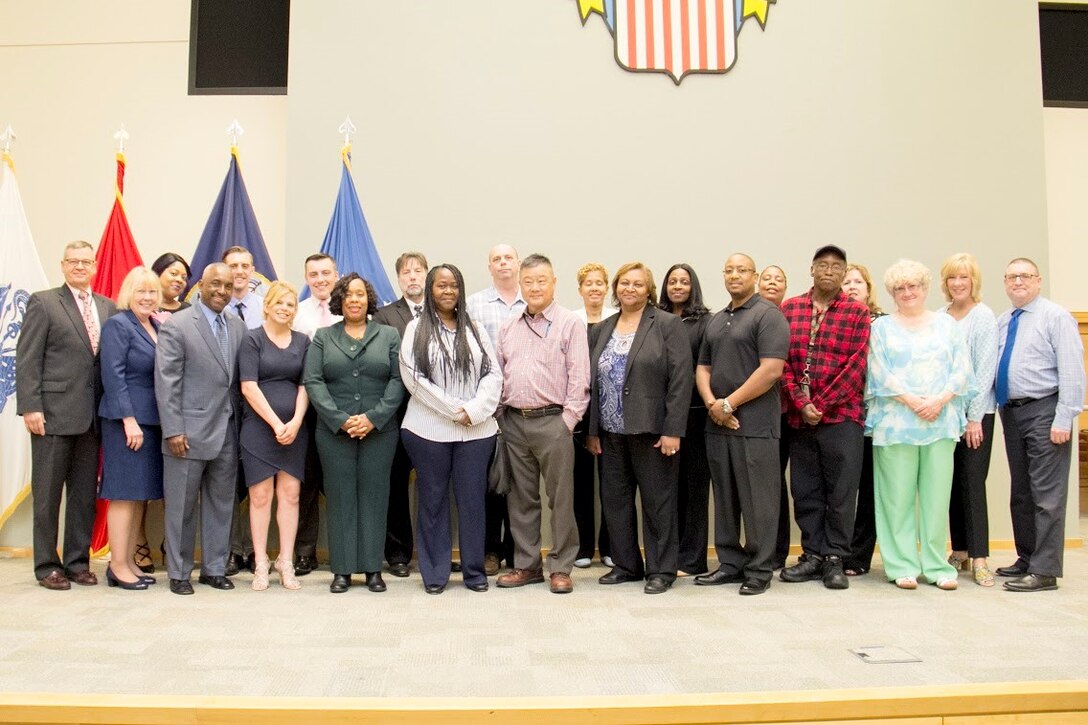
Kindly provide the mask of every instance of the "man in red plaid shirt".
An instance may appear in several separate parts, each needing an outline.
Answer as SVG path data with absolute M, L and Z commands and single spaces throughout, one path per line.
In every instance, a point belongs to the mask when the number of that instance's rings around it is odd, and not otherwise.
M 846 252 L 830 244 L 817 250 L 810 267 L 814 286 L 804 294 L 787 300 L 781 308 L 790 326 L 790 348 L 782 380 L 787 402 L 787 422 L 793 430 L 790 446 L 790 477 L 795 516 L 802 535 L 803 554 L 794 566 L 783 569 L 779 577 L 787 583 L 821 579 L 828 589 L 847 589 L 848 585 L 841 558 L 850 554 L 855 508 L 863 452 L 864 394 L 870 322 L 867 306 L 849 298 L 841 289 L 847 265 Z

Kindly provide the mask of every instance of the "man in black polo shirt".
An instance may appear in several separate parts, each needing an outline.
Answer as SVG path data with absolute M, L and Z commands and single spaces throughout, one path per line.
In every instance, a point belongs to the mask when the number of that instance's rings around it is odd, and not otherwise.
M 780 500 L 779 443 L 781 410 L 778 382 L 782 375 L 789 344 L 789 326 L 779 308 L 756 294 L 756 265 L 750 256 L 736 253 L 727 259 L 722 273 L 732 303 L 709 321 L 700 351 L 696 377 L 697 388 L 709 412 L 706 430 L 706 444 L 714 490 L 715 512 L 715 546 L 720 568 L 695 579 L 697 586 L 741 582 L 740 595 L 762 594 L 770 585 L 776 542 Z M 745 545 L 740 544 L 741 517 L 744 521 Z

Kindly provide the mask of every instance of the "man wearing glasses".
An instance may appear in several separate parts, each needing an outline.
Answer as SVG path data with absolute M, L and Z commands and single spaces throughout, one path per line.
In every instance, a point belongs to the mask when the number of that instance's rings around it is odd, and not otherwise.
M 694 580 L 699 586 L 741 583 L 740 595 L 759 595 L 770 587 L 777 536 L 780 500 L 779 443 L 781 417 L 779 383 L 789 348 L 789 325 L 777 306 L 756 294 L 756 265 L 750 256 L 736 253 L 727 259 L 722 274 L 732 302 L 709 321 L 700 350 L 695 385 L 709 411 L 706 427 L 706 446 L 714 490 L 714 533 L 719 569 Z M 745 544 L 739 543 L 743 516 Z
M 1000 410 L 1011 477 L 1010 509 L 1018 558 L 1013 565 L 996 569 L 998 575 L 1012 578 L 1004 583 L 1004 589 L 1023 593 L 1057 589 L 1056 579 L 1062 576 L 1065 518 L 1071 455 L 1071 430 L 1074 419 L 1081 412 L 1085 393 L 1083 350 L 1076 321 L 1066 310 L 1040 295 L 1042 279 L 1036 264 L 1027 258 L 1016 258 L 1008 264 L 1004 278 L 1005 292 L 1014 306 L 998 318 L 999 361 L 994 387 Z
M 66 283 L 55 289 L 38 292 L 30 296 L 18 342 L 16 362 L 17 411 L 31 435 L 34 569 L 40 585 L 51 590 L 68 590 L 71 582 L 86 586 L 98 584 L 96 577 L 89 569 L 89 551 L 95 514 L 99 437 L 95 416 L 101 394 L 99 344 L 101 326 L 117 311 L 113 301 L 89 291 L 95 274 L 95 252 L 87 241 L 74 241 L 65 246 L 61 269 Z M 58 559 L 57 548 L 61 495 L 66 491 L 65 528 L 62 559 Z

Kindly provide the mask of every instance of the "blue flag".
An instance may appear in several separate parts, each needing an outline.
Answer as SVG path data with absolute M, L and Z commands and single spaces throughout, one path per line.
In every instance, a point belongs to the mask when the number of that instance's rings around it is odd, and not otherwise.
M 232 146 L 230 166 L 191 261 L 193 276 L 189 281 L 190 287 L 199 281 L 205 267 L 209 264 L 222 261 L 223 253 L 232 246 L 243 246 L 252 253 L 255 273 L 250 283 L 256 289 L 264 281 L 274 281 L 277 277 L 253 210 L 239 166 L 237 147 Z
M 398 297 L 388 279 L 378 254 L 359 201 L 351 173 L 350 146 L 346 146 L 341 154 L 343 162 L 341 181 L 332 215 L 320 251 L 335 259 L 341 276 L 354 272 L 370 281 L 379 298 L 378 307 L 395 302 Z M 307 286 L 302 295 L 303 300 L 310 294 Z

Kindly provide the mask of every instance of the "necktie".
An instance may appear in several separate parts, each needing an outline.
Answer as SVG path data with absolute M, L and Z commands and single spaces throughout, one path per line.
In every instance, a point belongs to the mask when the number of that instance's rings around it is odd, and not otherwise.
M 91 298 L 89 293 L 85 291 L 80 291 L 78 295 L 80 300 L 83 320 L 90 342 L 93 353 L 97 354 L 99 342 L 99 330 L 93 314 Z
M 236 306 L 236 312 L 239 318 L 243 321 L 245 320 L 244 316 L 244 312 L 245 304 L 239 301 Z
M 420 318 L 422 311 L 422 304 L 414 304 L 413 307 L 413 314 L 416 319 Z
M 215 328 L 214 332 L 216 337 L 222 358 L 226 367 L 229 369 L 230 365 L 229 357 L 228 336 L 225 323 L 222 314 L 215 316 Z
M 998 404 L 1003 406 L 1008 402 L 1009 388 L 1008 375 L 1012 352 L 1018 329 L 1019 316 L 1023 313 L 1023 309 L 1019 308 L 1012 311 L 1011 319 L 1009 323 L 1004 347 L 999 362 L 996 377 L 995 391 Z
M 329 305 L 329 300 L 320 300 L 318 304 L 319 310 L 319 327 L 327 327 L 333 325 L 333 320 Z

